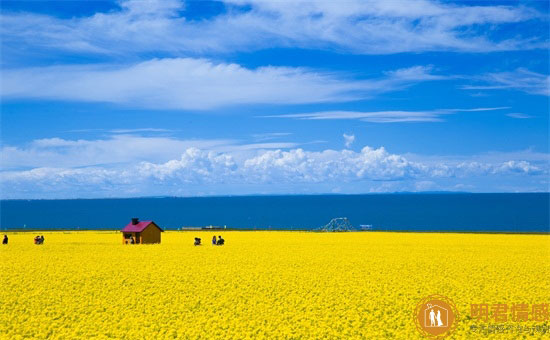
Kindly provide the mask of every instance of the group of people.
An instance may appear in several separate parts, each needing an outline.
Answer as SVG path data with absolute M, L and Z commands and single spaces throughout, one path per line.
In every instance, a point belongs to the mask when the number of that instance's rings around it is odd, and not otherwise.
M 34 244 L 40 245 L 44 243 L 44 237 L 43 235 L 41 236 L 36 236 L 34 239 Z M 7 245 L 8 243 L 8 237 L 5 233 L 2 242 L 3 245 Z
M 213 235 L 212 241 L 212 245 L 224 245 L 225 240 L 220 236 L 219 235 L 217 240 L 215 235 L 214 237 Z
M 224 245 L 225 240 L 220 236 L 219 235 L 217 239 L 216 236 L 213 236 L 212 241 L 212 245 Z M 42 235 L 40 236 L 36 236 L 34 239 L 34 244 L 40 245 L 44 243 L 44 236 Z M 196 246 L 201 245 L 201 238 L 199 238 L 195 237 L 195 240 L 194 245 Z M 6 235 L 5 234 L 3 239 L 2 244 L 8 244 L 8 236 Z M 130 244 L 134 244 L 135 242 L 134 238 L 132 236 L 129 241 Z
M 212 245 L 224 245 L 225 240 L 220 236 L 219 235 L 217 239 L 216 236 L 213 236 L 212 241 Z M 201 238 L 195 237 L 194 245 L 197 246 L 201 245 Z

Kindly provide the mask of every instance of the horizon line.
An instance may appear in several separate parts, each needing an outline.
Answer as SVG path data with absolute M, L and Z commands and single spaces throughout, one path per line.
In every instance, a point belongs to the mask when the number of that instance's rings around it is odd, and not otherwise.
M 453 195 L 453 194 L 460 195 L 468 194 L 475 195 L 498 194 L 550 194 L 550 191 L 513 192 L 479 192 L 457 191 L 421 191 L 417 192 L 413 191 L 397 191 L 393 192 L 383 192 L 361 193 L 322 193 L 300 194 L 282 193 L 284 194 L 263 194 L 259 193 L 247 194 L 238 194 L 234 195 L 230 194 L 222 195 L 181 196 L 164 195 L 142 196 L 116 197 L 88 197 L 66 198 L 0 198 L 0 201 L 20 201 L 43 200 L 83 200 L 124 199 L 151 199 L 174 198 L 209 198 L 254 197 L 276 197 L 299 196 L 365 196 L 370 195 L 374 196 L 379 195 L 434 195 L 438 194 Z

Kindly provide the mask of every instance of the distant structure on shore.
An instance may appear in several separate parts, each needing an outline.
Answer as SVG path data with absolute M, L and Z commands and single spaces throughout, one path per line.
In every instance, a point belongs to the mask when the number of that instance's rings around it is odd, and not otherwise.
M 336 232 L 353 231 L 353 227 L 347 217 L 340 217 L 338 218 L 333 218 L 330 222 L 323 226 L 318 229 L 318 231 L 332 232 Z
M 372 224 L 369 224 L 365 225 L 361 225 L 359 226 L 361 231 L 371 231 L 373 230 L 373 226 Z
M 207 230 L 226 230 L 228 226 L 224 225 L 223 227 L 219 226 L 215 226 L 209 225 L 210 226 L 194 227 L 184 227 L 182 226 L 179 230 L 184 231 L 188 231 Z
M 212 225 L 208 226 L 202 227 L 203 230 L 222 230 L 227 229 L 227 228 L 226 224 L 224 227 L 218 226 L 213 226 Z
M 133 239 L 135 244 L 153 244 L 161 242 L 161 232 L 165 231 L 152 221 L 141 221 L 137 218 L 132 218 L 130 223 L 124 227 L 121 231 L 123 236 L 123 244 L 131 244 Z

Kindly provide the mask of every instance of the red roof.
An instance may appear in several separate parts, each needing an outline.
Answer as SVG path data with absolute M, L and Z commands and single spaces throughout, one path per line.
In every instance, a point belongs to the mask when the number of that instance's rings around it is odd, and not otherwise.
M 136 224 L 132 224 L 132 222 L 131 222 L 122 229 L 121 232 L 141 232 L 145 229 L 152 223 L 162 231 L 163 231 L 163 229 L 159 227 L 152 221 L 140 221 Z

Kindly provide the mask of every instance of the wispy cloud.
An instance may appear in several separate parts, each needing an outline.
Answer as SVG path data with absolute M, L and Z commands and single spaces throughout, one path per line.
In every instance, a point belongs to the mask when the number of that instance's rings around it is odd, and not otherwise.
M 446 77 L 431 73 L 431 67 L 418 66 L 386 72 L 378 78 L 353 80 L 334 73 L 327 73 L 301 68 L 279 67 L 265 67 L 250 69 L 235 64 L 215 63 L 205 59 L 179 58 L 177 59 L 155 59 L 131 65 L 59 66 L 4 70 L 3 75 L 2 97 L 7 98 L 34 98 L 96 102 L 106 102 L 150 108 L 193 109 L 210 109 L 224 106 L 250 104 L 293 104 L 352 101 L 369 97 L 381 93 L 399 90 L 419 82 L 446 79 Z
M 439 122 L 443 121 L 442 116 L 464 112 L 477 112 L 507 109 L 510 107 L 496 107 L 492 108 L 455 109 L 441 109 L 426 111 L 381 111 L 371 112 L 349 111 L 326 111 L 305 113 L 263 116 L 273 118 L 288 118 L 304 120 L 358 120 L 375 123 L 392 123 L 415 122 Z
M 290 135 L 292 135 L 292 133 L 288 132 L 272 132 L 270 133 L 262 133 L 252 134 L 252 138 L 257 141 L 264 141 L 282 138 L 282 137 L 286 137 Z
M 169 129 L 155 128 L 135 128 L 133 129 L 112 129 L 107 132 L 109 132 L 115 134 L 129 134 L 133 133 L 150 132 L 169 132 L 174 131 Z
M 516 90 L 531 94 L 549 96 L 550 94 L 550 76 L 530 71 L 524 68 L 519 68 L 513 71 L 509 72 L 488 73 L 477 78 L 481 85 L 468 85 L 462 86 L 462 89 L 469 90 Z
M 544 16 L 528 6 L 472 6 L 468 4 L 452 4 L 426 0 L 374 1 L 349 0 L 343 5 L 328 1 L 224 1 L 228 9 L 225 13 L 203 20 L 190 20 L 186 18 L 183 1 L 167 0 L 148 1 L 128 0 L 120 2 L 120 10 L 106 13 L 97 13 L 91 16 L 63 19 L 43 15 L 24 13 L 2 13 L 3 44 L 5 50 L 19 49 L 22 45 L 37 49 L 63 50 L 75 53 L 93 53 L 111 55 L 119 55 L 153 52 L 162 52 L 178 56 L 190 52 L 203 53 L 251 50 L 277 46 L 337 50 L 365 54 L 378 54 L 429 51 L 487 52 L 548 47 L 544 37 L 532 36 L 521 37 L 504 31 L 504 37 L 498 40 L 487 36 L 481 27 L 490 24 L 495 32 L 500 25 L 523 22 Z
M 152 133 L 165 133 L 172 132 L 176 131 L 172 129 L 156 128 L 151 128 L 128 128 L 106 129 L 101 128 L 79 129 L 73 129 L 64 131 L 70 133 L 86 133 L 91 132 L 96 133 L 119 134 L 135 134 L 151 132 Z
M 129 166 L 146 160 L 152 162 L 162 162 L 179 157 L 184 150 L 194 148 L 218 152 L 248 152 L 256 150 L 293 148 L 299 144 L 289 142 L 267 143 L 244 143 L 238 140 L 230 139 L 181 139 L 169 137 L 148 137 L 136 135 L 116 134 L 107 138 L 101 139 L 81 139 L 75 140 L 56 138 L 37 139 L 26 145 L 20 146 L 14 146 L 4 145 L 0 150 L 3 170 L 48 167 L 74 168 L 96 166 L 100 165 L 104 167 Z
M 509 113 L 505 115 L 512 118 L 521 119 L 527 119 L 532 118 L 534 117 L 523 113 Z

